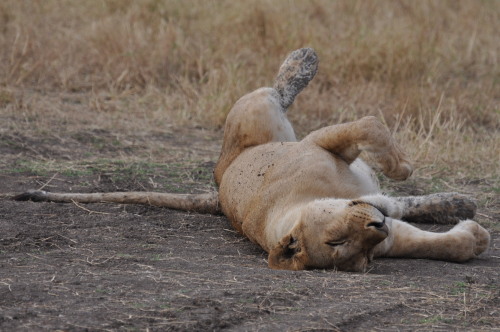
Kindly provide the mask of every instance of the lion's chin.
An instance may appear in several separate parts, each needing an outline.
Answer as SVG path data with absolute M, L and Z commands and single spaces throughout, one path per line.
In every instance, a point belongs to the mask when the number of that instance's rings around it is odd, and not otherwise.
M 369 264 L 372 260 L 373 258 L 373 254 L 370 254 L 362 258 L 355 261 L 349 261 L 335 266 L 335 269 L 339 271 L 352 272 L 359 272 L 363 273 L 367 271 L 368 269 Z

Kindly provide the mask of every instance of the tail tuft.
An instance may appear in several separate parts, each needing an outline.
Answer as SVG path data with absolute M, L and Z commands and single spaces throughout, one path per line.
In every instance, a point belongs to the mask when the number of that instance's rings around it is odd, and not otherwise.
M 311 48 L 301 48 L 290 53 L 283 63 L 280 68 L 273 87 L 279 94 L 281 98 L 280 101 L 282 107 L 286 110 L 293 102 L 295 98 L 308 84 L 316 74 L 318 67 L 319 59 L 315 51 Z
M 46 191 L 36 190 L 29 190 L 13 197 L 12 196 L 12 200 L 21 201 L 26 201 L 30 200 L 35 202 L 39 202 L 46 201 L 48 200 Z

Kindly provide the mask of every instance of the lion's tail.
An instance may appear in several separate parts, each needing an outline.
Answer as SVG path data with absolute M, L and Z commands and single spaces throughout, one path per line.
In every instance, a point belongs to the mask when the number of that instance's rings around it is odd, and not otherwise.
M 69 202 L 88 203 L 107 202 L 125 204 L 142 204 L 193 212 L 212 214 L 221 214 L 217 192 L 213 192 L 202 194 L 178 194 L 150 192 L 121 192 L 99 193 L 54 193 L 38 190 L 30 190 L 26 192 L 15 196 L 11 199 L 22 201 L 30 200 L 35 201 Z
M 318 67 L 319 60 L 315 51 L 311 48 L 301 48 L 290 53 L 283 63 L 280 68 L 273 87 L 279 94 L 281 98 L 280 101 L 282 107 L 286 110 L 293 102 L 295 98 L 308 84 L 316 74 Z

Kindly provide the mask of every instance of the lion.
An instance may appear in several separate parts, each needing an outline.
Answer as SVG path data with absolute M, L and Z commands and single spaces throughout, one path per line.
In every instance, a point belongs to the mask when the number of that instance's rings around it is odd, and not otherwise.
M 442 193 L 420 196 L 392 197 L 382 194 L 373 169 L 378 169 L 387 177 L 396 180 L 405 180 L 413 173 L 412 163 L 386 127 L 375 117 L 364 117 L 356 121 L 328 126 L 315 131 L 298 141 L 286 114 L 296 97 L 308 84 L 316 74 L 319 62 L 317 54 L 310 48 L 301 48 L 290 53 L 280 68 L 273 87 L 263 87 L 247 94 L 237 101 L 227 116 L 221 153 L 214 170 L 214 178 L 219 192 L 195 195 L 145 192 L 125 192 L 85 194 L 32 191 L 16 196 L 17 200 L 137 203 L 203 213 L 223 213 L 237 231 L 268 252 L 268 264 L 270 268 L 292 270 L 315 269 L 332 269 L 357 272 L 364 272 L 375 257 L 425 258 L 455 262 L 465 262 L 486 251 L 490 242 L 489 232 L 472 219 L 477 207 L 471 199 L 458 193 Z M 441 234 L 422 230 L 407 222 L 457 224 L 450 230 Z

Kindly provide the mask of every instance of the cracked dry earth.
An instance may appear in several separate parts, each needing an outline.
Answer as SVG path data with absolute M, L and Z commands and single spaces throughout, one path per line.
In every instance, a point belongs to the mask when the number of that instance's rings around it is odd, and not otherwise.
M 477 259 L 464 264 L 425 260 L 377 259 L 366 274 L 318 270 L 294 272 L 270 270 L 267 266 L 266 253 L 233 231 L 225 217 L 194 214 L 147 206 L 16 202 L 3 195 L 0 201 L 0 331 L 197 331 L 220 330 L 305 331 L 314 330 L 333 331 L 498 330 L 500 326 L 500 244 L 498 228 L 498 200 L 487 208 L 480 207 L 478 220 L 493 233 L 491 250 Z M 54 191 L 84 191 L 149 190 L 183 192 L 202 192 L 211 188 L 211 170 L 217 157 L 221 133 L 192 128 L 180 132 L 152 133 L 142 136 L 99 130 L 53 135 L 49 133 L 28 136 L 14 131 L 2 133 L 0 141 L 0 184 L 2 193 L 17 193 L 33 188 Z M 158 142 L 162 160 L 151 159 L 147 150 L 150 142 Z M 403 195 L 417 191 L 418 181 L 394 189 Z M 435 225 L 420 225 L 425 228 L 439 230 Z

